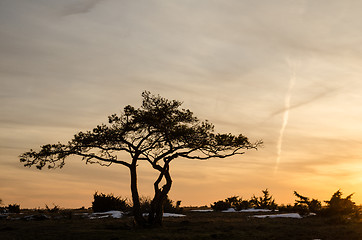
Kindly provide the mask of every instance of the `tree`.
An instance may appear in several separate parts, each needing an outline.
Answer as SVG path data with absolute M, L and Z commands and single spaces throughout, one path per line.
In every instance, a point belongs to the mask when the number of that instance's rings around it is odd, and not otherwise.
M 242 197 L 236 196 L 232 196 L 228 198 L 226 198 L 226 199 L 222 201 L 222 200 L 215 202 L 213 203 L 215 204 L 211 204 L 211 208 L 215 210 L 216 211 L 221 211 L 226 210 L 230 208 L 234 208 L 235 210 L 239 211 L 243 209 L 247 209 L 251 207 L 252 205 L 252 203 L 251 202 L 247 200 L 243 200 Z
M 262 190 L 263 196 L 261 197 L 257 197 L 254 195 L 250 201 L 256 208 L 266 209 L 270 209 L 274 210 L 277 208 L 277 204 L 276 204 L 274 199 L 273 198 L 270 194 L 268 189 L 264 189 L 266 190 Z
M 339 189 L 338 191 L 334 193 L 329 201 L 324 201 L 328 204 L 324 210 L 323 214 L 326 216 L 334 218 L 338 221 L 343 221 L 347 219 L 358 218 L 360 217 L 360 210 L 355 204 L 352 200 L 353 193 L 344 198 L 342 198 L 342 193 Z
M 294 191 L 294 195 L 300 199 L 295 200 L 294 210 L 295 209 L 296 209 L 300 215 L 308 215 L 311 213 L 319 213 L 321 210 L 321 203 L 319 200 L 315 199 L 310 200 L 309 198 L 301 195 Z
M 92 210 L 95 212 L 105 212 L 113 210 L 125 211 L 129 211 L 129 206 L 127 202 L 127 199 L 124 199 L 118 196 L 114 196 L 113 194 L 107 194 L 95 192 L 93 196 L 94 201 L 92 203 Z
M 91 131 L 79 132 L 66 144 L 59 143 L 43 145 L 39 151 L 31 150 L 20 155 L 20 161 L 27 167 L 35 165 L 39 170 L 46 166 L 51 169 L 63 167 L 68 156 L 75 155 L 81 156 L 88 163 L 96 163 L 107 166 L 114 164 L 119 164 L 128 168 L 130 173 L 134 220 L 139 226 L 162 225 L 163 204 L 171 188 L 172 182 L 170 171 L 170 165 L 171 161 L 178 158 L 206 160 L 212 158 L 223 158 L 243 154 L 246 149 L 257 149 L 261 141 L 251 143 L 244 135 L 220 134 L 214 134 L 214 125 L 206 121 L 199 121 L 190 110 L 180 108 L 182 103 L 176 100 L 169 100 L 157 95 L 152 95 L 149 91 L 142 92 L 143 102 L 141 108 L 134 108 L 128 104 L 120 115 L 114 114 L 108 117 L 108 124 L 100 124 Z M 137 183 L 137 168 L 139 161 L 147 161 L 153 169 L 158 172 L 158 176 L 154 183 L 154 193 L 147 221 L 142 215 L 140 208 L 140 200 Z M 121 159 L 118 153 L 125 152 L 129 154 L 129 160 Z M 160 186 L 161 182 L 165 182 L 164 186 Z

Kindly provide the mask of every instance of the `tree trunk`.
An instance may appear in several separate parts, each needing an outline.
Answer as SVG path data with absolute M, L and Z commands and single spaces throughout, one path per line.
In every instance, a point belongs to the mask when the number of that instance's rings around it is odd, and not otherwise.
M 155 195 L 151 203 L 151 209 L 149 214 L 148 223 L 153 226 L 162 226 L 163 210 L 163 205 L 166 198 L 171 188 L 172 182 L 171 175 L 170 177 L 168 163 L 162 170 L 157 180 L 155 181 L 154 186 Z M 162 188 L 162 189 L 159 188 L 159 184 L 163 178 L 164 177 L 165 177 L 166 183 Z
M 136 165 L 132 165 L 130 168 L 131 182 L 131 187 L 133 206 L 133 213 L 135 222 L 137 226 L 145 227 L 146 225 L 146 221 L 142 215 L 140 202 L 137 184 L 137 178 Z

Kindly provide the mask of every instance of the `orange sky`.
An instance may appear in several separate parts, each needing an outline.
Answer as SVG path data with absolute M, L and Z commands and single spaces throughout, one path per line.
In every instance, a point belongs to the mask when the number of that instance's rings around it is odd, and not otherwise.
M 362 28 L 361 2 L 349 0 L 343 1 L 334 0 L 212 1 L 165 1 L 159 0 L 139 1 L 83 0 L 41 1 L 18 0 L 0 2 L 0 34 L 0 197 L 5 204 L 17 203 L 29 208 L 55 204 L 64 207 L 90 206 L 95 191 L 130 197 L 128 170 L 120 166 L 102 167 L 94 165 L 87 165 L 78 158 L 69 159 L 63 170 L 49 171 L 23 168 L 17 156 L 31 148 L 36 149 L 43 144 L 68 141 L 77 131 L 91 129 L 98 124 L 107 122 L 107 116 L 120 111 L 126 105 L 140 106 L 142 91 L 147 90 L 167 98 L 180 100 L 201 119 L 209 119 L 219 132 L 243 133 L 252 140 L 264 140 L 264 147 L 233 158 L 204 161 L 177 160 L 172 163 L 173 186 L 170 195 L 173 200 L 181 200 L 183 205 L 204 205 L 234 195 L 250 198 L 254 194 L 258 194 L 267 187 L 279 203 L 294 203 L 293 191 L 321 200 L 327 200 L 340 188 L 345 195 L 355 192 L 353 200 L 362 204 L 362 147 L 362 67 Z M 147 164 L 140 166 L 140 189 L 142 195 L 151 195 L 154 176 Z

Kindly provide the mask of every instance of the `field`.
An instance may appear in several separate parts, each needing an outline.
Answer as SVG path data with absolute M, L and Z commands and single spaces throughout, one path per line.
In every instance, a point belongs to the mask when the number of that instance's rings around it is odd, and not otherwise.
M 52 219 L 42 220 L 0 220 L 0 239 L 4 240 L 13 239 L 32 239 L 36 240 L 49 239 L 74 239 L 78 240 L 87 239 L 110 239 L 114 240 L 121 239 L 176 239 L 192 240 L 195 239 L 276 239 L 280 240 L 287 239 L 301 239 L 305 240 L 320 239 L 325 240 L 332 239 L 341 240 L 345 239 L 352 240 L 362 239 L 362 222 L 354 223 L 340 223 L 338 224 L 316 216 L 301 219 L 279 218 L 262 219 L 250 217 L 250 214 L 240 213 L 230 213 L 208 212 L 204 213 L 185 211 L 186 217 L 176 218 L 164 218 L 164 225 L 162 228 L 142 229 L 133 228 L 132 217 L 124 217 L 120 219 L 107 218 L 99 219 L 94 219 L 82 218 L 81 215 L 69 214 L 64 218 L 56 219 L 57 215 L 53 215 Z

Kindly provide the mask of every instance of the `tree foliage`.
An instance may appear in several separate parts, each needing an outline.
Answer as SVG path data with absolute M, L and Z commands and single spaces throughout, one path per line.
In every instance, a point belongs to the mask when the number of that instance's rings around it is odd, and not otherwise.
M 333 218 L 337 221 L 344 221 L 350 219 L 357 218 L 357 220 L 360 216 L 360 209 L 355 204 L 352 200 L 353 193 L 344 198 L 342 198 L 342 192 L 339 190 L 332 195 L 331 200 L 325 201 L 327 205 L 323 212 L 323 215 Z
M 220 200 L 216 202 L 215 201 L 212 205 L 211 203 L 211 208 L 216 211 L 223 211 L 228 209 L 232 207 L 231 206 L 230 202 L 225 201 L 221 200 Z
M 250 201 L 254 206 L 256 208 L 265 209 L 269 209 L 274 210 L 277 208 L 277 204 L 276 204 L 274 199 L 273 198 L 270 194 L 268 189 L 264 189 L 266 190 L 262 190 L 263 196 L 259 197 L 257 197 L 254 195 Z
M 137 167 L 139 161 L 146 161 L 159 174 L 154 183 L 155 194 L 151 203 L 151 208 L 148 220 L 148 224 L 162 223 L 162 207 L 173 182 L 169 171 L 171 161 L 178 158 L 206 160 L 212 158 L 223 158 L 243 154 L 246 149 L 257 149 L 261 142 L 252 143 L 243 134 L 235 135 L 214 133 L 214 125 L 207 121 L 200 121 L 190 110 L 181 108 L 182 102 L 175 100 L 169 100 L 146 91 L 142 93 L 143 100 L 141 108 L 136 108 L 129 105 L 125 107 L 120 115 L 114 114 L 108 117 L 108 124 L 102 124 L 89 131 L 77 133 L 67 144 L 60 143 L 43 145 L 38 151 L 31 150 L 20 155 L 20 160 L 26 167 L 35 166 L 40 170 L 46 166 L 53 169 L 63 167 L 68 156 L 73 155 L 81 156 L 86 163 L 96 163 L 107 166 L 114 164 L 119 164 L 129 168 L 130 172 L 133 207 L 136 222 L 141 225 L 147 224 L 140 212 L 140 204 L 137 183 Z M 129 154 L 129 159 L 120 158 L 120 152 L 125 152 Z M 161 186 L 161 182 L 167 182 Z
M 93 199 L 92 206 L 93 212 L 105 212 L 113 210 L 126 211 L 130 208 L 127 202 L 127 199 L 124 199 L 118 196 L 114 196 L 113 194 L 107 194 L 95 192 L 93 196 L 94 201 Z
M 307 215 L 310 213 L 319 213 L 321 210 L 322 206 L 320 201 L 316 199 L 313 199 L 311 200 L 307 197 L 301 195 L 294 191 L 294 195 L 299 199 L 295 200 L 295 204 L 294 208 L 302 215 Z
M 20 205 L 18 204 L 9 204 L 7 207 L 8 212 L 11 213 L 20 213 Z
M 251 202 L 247 200 L 243 200 L 243 198 L 238 196 L 234 196 L 230 197 L 225 199 L 226 200 L 222 200 L 215 202 L 213 203 L 215 204 L 211 204 L 211 208 L 215 210 L 216 211 L 221 211 L 226 210 L 230 208 L 234 208 L 235 210 L 239 211 L 243 209 L 247 209 L 252 207 L 253 206 Z

